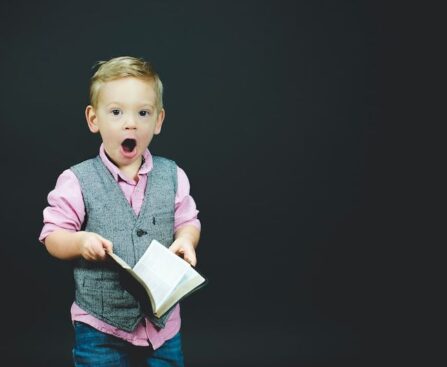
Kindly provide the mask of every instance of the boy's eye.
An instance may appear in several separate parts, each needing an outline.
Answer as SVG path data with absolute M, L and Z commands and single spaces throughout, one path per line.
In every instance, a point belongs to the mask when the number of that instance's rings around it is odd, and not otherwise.
M 150 112 L 148 111 L 142 110 L 144 111 L 141 111 L 139 112 L 140 116 L 145 117 L 149 116 L 150 114 Z
M 120 110 L 118 109 L 115 109 L 111 110 L 111 112 L 114 116 L 118 116 L 120 114 Z

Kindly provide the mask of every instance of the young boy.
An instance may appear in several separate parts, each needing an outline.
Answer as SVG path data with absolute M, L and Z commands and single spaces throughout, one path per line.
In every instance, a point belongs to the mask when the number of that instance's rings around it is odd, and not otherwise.
M 131 57 L 119 57 L 101 63 L 90 81 L 90 102 L 85 111 L 88 127 L 92 133 L 100 133 L 102 140 L 98 156 L 71 167 L 60 175 L 54 189 L 48 196 L 49 205 L 44 211 L 44 225 L 40 237 L 50 254 L 60 259 L 74 260 L 75 300 L 70 310 L 75 332 L 74 361 L 76 366 L 184 366 L 180 335 L 180 312 L 178 304 L 161 319 L 148 312 L 143 312 L 143 307 L 125 287 L 119 273 L 107 259 L 107 252 L 115 252 L 131 266 L 135 264 L 154 238 L 194 266 L 196 262 L 195 249 L 199 241 L 200 227 L 195 202 L 189 194 L 189 182 L 184 172 L 173 161 L 151 155 L 148 148 L 153 136 L 160 133 L 165 115 L 162 99 L 162 84 L 157 74 L 146 61 Z

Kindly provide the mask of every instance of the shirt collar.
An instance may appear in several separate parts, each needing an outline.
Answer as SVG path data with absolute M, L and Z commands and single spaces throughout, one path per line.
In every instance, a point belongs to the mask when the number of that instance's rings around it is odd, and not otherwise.
M 106 167 L 110 172 L 116 181 L 123 180 L 131 184 L 135 184 L 134 180 L 129 180 L 109 158 L 106 153 L 103 144 L 101 144 L 99 154 L 102 161 Z M 143 163 L 138 171 L 138 175 L 146 175 L 152 170 L 153 164 L 152 156 L 147 147 L 143 154 Z

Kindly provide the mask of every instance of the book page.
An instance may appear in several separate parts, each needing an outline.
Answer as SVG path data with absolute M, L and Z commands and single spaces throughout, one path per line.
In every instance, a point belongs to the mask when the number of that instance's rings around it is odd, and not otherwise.
M 151 304 L 152 308 L 156 310 L 156 304 L 153 296 L 147 285 L 144 280 L 139 277 L 134 271 L 124 260 L 114 253 L 112 253 L 108 252 L 108 255 L 119 265 L 138 281 L 145 289 L 148 294 Z
M 156 241 L 152 241 L 151 245 L 133 268 L 134 272 L 146 283 L 151 292 L 157 308 L 169 295 L 176 287 L 191 266 L 168 249 Z
M 185 274 L 181 281 L 176 288 L 172 291 L 171 295 L 167 297 L 161 306 L 159 311 L 161 315 L 162 314 L 172 307 L 176 302 L 193 289 L 198 286 L 206 280 L 194 269 L 191 266 Z

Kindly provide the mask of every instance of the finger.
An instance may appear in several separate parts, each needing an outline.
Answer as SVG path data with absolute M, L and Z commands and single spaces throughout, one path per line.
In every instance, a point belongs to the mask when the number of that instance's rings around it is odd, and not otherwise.
M 104 240 L 103 243 L 103 247 L 107 253 L 113 253 L 113 246 L 112 242 L 108 240 Z
M 105 259 L 106 255 L 106 253 L 105 249 L 101 246 L 101 247 L 97 249 L 96 254 L 96 256 L 97 260 L 101 260 Z
M 104 260 L 106 256 L 106 252 L 104 248 L 103 242 L 101 237 L 97 237 L 91 249 L 91 253 L 93 258 L 97 261 L 100 260 Z
M 185 251 L 184 250 L 180 245 L 174 245 L 176 246 L 172 246 L 169 248 L 172 252 L 181 257 L 183 257 Z
M 195 266 L 197 262 L 196 257 L 196 256 L 193 250 L 186 250 L 184 253 L 184 260 L 191 264 L 193 266 Z
M 93 248 L 89 250 L 87 254 L 89 260 L 94 261 L 96 261 L 100 259 L 101 257 L 101 255 L 98 249 L 94 248 Z
M 99 235 L 98 236 L 98 237 L 101 242 L 101 246 L 103 250 L 108 253 L 112 253 L 113 251 L 113 245 L 111 241 Z
M 169 246 L 169 250 L 173 251 L 171 252 L 177 253 L 177 252 L 179 249 L 179 243 L 175 241 Z

